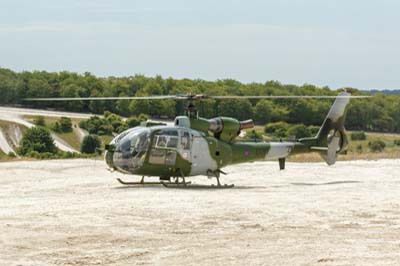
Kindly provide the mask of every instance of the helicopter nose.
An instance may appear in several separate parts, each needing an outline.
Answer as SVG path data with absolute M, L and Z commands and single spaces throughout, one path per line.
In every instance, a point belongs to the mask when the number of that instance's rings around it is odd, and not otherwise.
M 113 149 L 112 145 L 108 144 L 110 145 L 106 145 L 105 150 L 106 150 L 105 153 L 105 158 L 106 164 L 110 167 L 108 168 L 114 169 L 115 167 L 113 160 L 114 153 L 114 149 Z

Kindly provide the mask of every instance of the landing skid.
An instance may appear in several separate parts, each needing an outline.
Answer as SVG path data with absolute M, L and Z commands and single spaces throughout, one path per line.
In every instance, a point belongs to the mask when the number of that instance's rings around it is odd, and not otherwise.
M 217 181 L 217 185 L 212 184 L 212 185 L 191 184 L 191 182 L 186 180 L 182 170 L 180 170 L 180 176 L 173 176 L 174 181 L 171 180 L 171 176 L 164 179 L 160 176 L 160 181 L 154 182 L 144 182 L 144 175 L 139 182 L 126 182 L 119 178 L 116 179 L 120 184 L 128 186 L 154 185 L 162 185 L 167 188 L 187 188 L 220 189 L 233 188 L 235 184 L 223 184 L 222 186 L 219 179 L 221 174 L 227 174 L 222 171 L 218 169 L 218 170 L 214 171 L 208 170 L 206 175 L 210 178 L 215 177 Z
M 119 178 L 117 178 L 117 180 L 120 184 L 128 186 L 146 185 L 159 185 L 163 183 L 161 182 L 128 182 L 124 181 Z
M 171 187 L 180 188 L 185 188 L 190 187 L 191 182 L 178 182 L 180 183 L 172 182 L 161 182 L 162 185 L 167 188 L 173 188 Z
M 226 189 L 233 188 L 234 186 L 234 184 L 229 184 L 219 185 L 207 185 L 195 184 L 185 185 L 179 184 L 179 185 L 173 182 L 169 183 L 165 182 L 164 184 L 163 182 L 163 186 L 167 188 L 173 188 L 192 189 Z

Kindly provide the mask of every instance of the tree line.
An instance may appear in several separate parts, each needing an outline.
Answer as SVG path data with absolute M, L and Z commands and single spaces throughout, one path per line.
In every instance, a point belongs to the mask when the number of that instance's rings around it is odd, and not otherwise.
M 139 100 L 95 101 L 43 102 L 24 102 L 22 98 L 33 97 L 90 97 L 166 95 L 185 93 L 202 93 L 210 95 L 337 95 L 338 91 L 307 84 L 301 86 L 282 84 L 276 81 L 268 81 L 264 83 L 243 83 L 230 79 L 207 81 L 199 79 L 184 79 L 164 78 L 160 76 L 148 77 L 141 75 L 122 77 L 97 77 L 88 72 L 81 74 L 66 71 L 55 73 L 41 71 L 27 72 L 16 72 L 0 67 L 0 104 L 17 104 L 25 106 L 40 108 L 52 108 L 61 110 L 102 114 L 107 111 L 128 117 L 146 114 L 152 117 L 172 118 L 183 113 L 185 103 L 181 101 L 167 100 Z M 200 115 L 207 118 L 218 116 L 228 116 L 235 117 L 241 120 L 253 118 L 257 124 L 263 124 L 282 121 L 293 124 L 320 125 L 324 119 L 332 103 L 332 100 L 314 99 L 284 99 L 262 100 L 236 99 L 234 100 L 208 100 L 198 104 Z M 400 132 L 400 95 L 393 95 L 375 94 L 374 98 L 364 99 L 355 99 L 351 101 L 346 124 L 347 129 L 371 131 L 392 132 Z M 369 93 L 352 88 L 348 88 L 353 95 L 360 95 Z

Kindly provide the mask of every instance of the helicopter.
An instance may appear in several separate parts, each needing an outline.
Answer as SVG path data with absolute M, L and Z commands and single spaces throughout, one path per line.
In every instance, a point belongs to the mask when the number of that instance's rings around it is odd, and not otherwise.
M 174 186 L 185 187 L 192 185 L 186 178 L 202 175 L 211 178 L 216 178 L 217 184 L 209 186 L 215 188 L 229 188 L 235 185 L 221 184 L 220 179 L 221 174 L 226 174 L 222 169 L 229 165 L 249 162 L 278 160 L 279 169 L 284 170 L 287 156 L 297 154 L 315 152 L 319 153 L 328 165 L 334 165 L 338 154 L 346 152 L 348 141 L 344 125 L 347 106 L 351 98 L 365 98 L 369 96 L 351 96 L 349 92 L 344 90 L 336 96 L 213 96 L 202 94 L 189 94 L 123 97 L 52 98 L 37 98 L 25 100 L 48 101 L 94 100 L 119 100 L 123 99 L 148 100 L 159 100 L 166 99 L 183 100 L 188 102 L 184 115 L 176 117 L 172 125 L 147 121 L 136 127 L 128 129 L 116 136 L 109 144 L 105 145 L 105 161 L 110 170 L 132 175 L 138 175 L 142 177 L 139 182 L 127 182 L 117 178 L 121 184 L 126 185 L 160 184 L 166 187 Z M 200 117 L 195 103 L 209 99 L 239 99 L 242 98 L 252 99 L 311 98 L 336 98 L 317 134 L 313 137 L 273 142 L 257 142 L 241 141 L 237 139 L 242 130 L 254 127 L 253 120 L 240 121 L 231 117 L 217 117 L 209 119 Z M 144 177 L 153 177 L 159 177 L 159 182 L 146 182 Z

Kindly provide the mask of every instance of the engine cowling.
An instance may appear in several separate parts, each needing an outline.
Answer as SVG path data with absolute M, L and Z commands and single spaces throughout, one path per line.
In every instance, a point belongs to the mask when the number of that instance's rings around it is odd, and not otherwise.
M 240 121 L 236 119 L 227 117 L 218 117 L 216 118 L 210 119 L 208 120 L 209 124 L 209 126 L 208 130 L 214 133 L 214 135 L 216 138 L 226 142 L 231 142 L 239 135 L 241 130 L 254 127 L 254 124 L 252 120 Z

